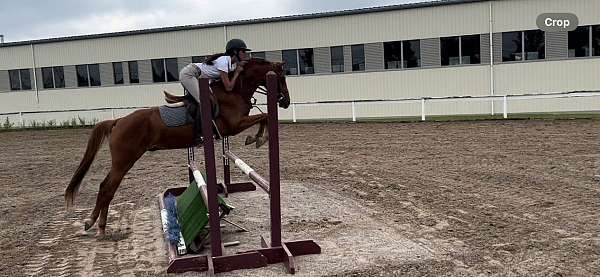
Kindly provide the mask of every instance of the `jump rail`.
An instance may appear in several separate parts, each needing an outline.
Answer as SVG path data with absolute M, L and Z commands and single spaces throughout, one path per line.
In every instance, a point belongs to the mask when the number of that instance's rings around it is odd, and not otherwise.
M 270 193 L 270 186 L 268 181 L 267 181 L 262 177 L 253 169 L 242 160 L 238 157 L 232 152 L 230 151 L 226 151 L 225 156 L 231 161 L 251 179 L 258 185 L 267 193 Z

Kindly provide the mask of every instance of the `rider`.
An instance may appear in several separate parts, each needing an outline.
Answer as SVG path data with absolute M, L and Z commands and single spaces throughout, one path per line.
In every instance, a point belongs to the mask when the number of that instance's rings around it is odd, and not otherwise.
M 246 43 L 240 39 L 232 39 L 226 43 L 225 53 L 219 53 L 208 57 L 206 61 L 202 63 L 192 63 L 182 69 L 179 74 L 179 80 L 186 91 L 193 96 L 198 103 L 200 103 L 198 77 L 209 77 L 211 81 L 220 80 L 222 81 L 226 91 L 231 91 L 234 87 L 235 83 L 247 60 L 247 52 L 252 50 L 247 48 Z M 235 73 L 230 80 L 229 73 L 233 71 Z

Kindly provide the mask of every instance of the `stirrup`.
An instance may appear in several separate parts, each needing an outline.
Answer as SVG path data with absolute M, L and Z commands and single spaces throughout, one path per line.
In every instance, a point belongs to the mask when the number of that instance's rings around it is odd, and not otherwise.
M 202 146 L 204 143 L 203 136 L 199 136 L 194 139 L 194 147 Z
M 216 123 L 213 119 L 212 121 L 213 127 L 213 135 L 214 139 L 219 140 L 220 140 L 223 138 L 218 128 L 217 127 Z M 194 146 L 198 146 L 203 144 L 203 136 L 200 135 L 194 139 Z

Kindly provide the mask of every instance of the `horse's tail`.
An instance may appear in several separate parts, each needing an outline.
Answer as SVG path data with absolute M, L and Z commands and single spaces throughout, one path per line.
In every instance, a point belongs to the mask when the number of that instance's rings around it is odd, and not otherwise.
M 70 210 L 74 203 L 74 199 L 79 190 L 80 185 L 84 177 L 91 165 L 105 138 L 110 134 L 113 127 L 117 120 L 107 120 L 99 123 L 94 127 L 88 141 L 87 147 L 83 158 L 73 176 L 65 192 L 65 199 L 67 207 L 67 210 Z

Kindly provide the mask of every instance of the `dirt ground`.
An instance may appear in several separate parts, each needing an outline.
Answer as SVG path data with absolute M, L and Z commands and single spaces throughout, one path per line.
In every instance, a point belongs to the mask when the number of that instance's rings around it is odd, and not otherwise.
M 560 120 L 556 121 L 503 121 L 423 123 L 285 124 L 280 129 L 284 239 L 315 239 L 323 249 L 323 254 L 298 257 L 298 276 L 600 276 L 600 124 L 600 120 Z M 82 157 L 90 129 L 69 130 L 0 132 L 0 276 L 163 276 L 167 261 L 162 238 L 156 195 L 169 187 L 184 185 L 186 180 L 185 150 L 161 151 L 145 154 L 126 177 L 111 206 L 106 239 L 97 240 L 91 233 L 82 232 L 82 222 L 91 211 L 99 184 L 108 171 L 109 155 L 105 144 L 83 183 L 74 214 L 65 215 L 63 195 L 65 187 Z M 268 225 L 266 196 L 258 191 L 229 200 L 237 208 L 232 219 L 266 235 Z M 267 150 L 241 146 L 244 135 L 233 140 L 235 152 L 259 172 L 267 173 Z M 229 272 L 222 276 L 284 276 L 281 264 L 258 270 Z

